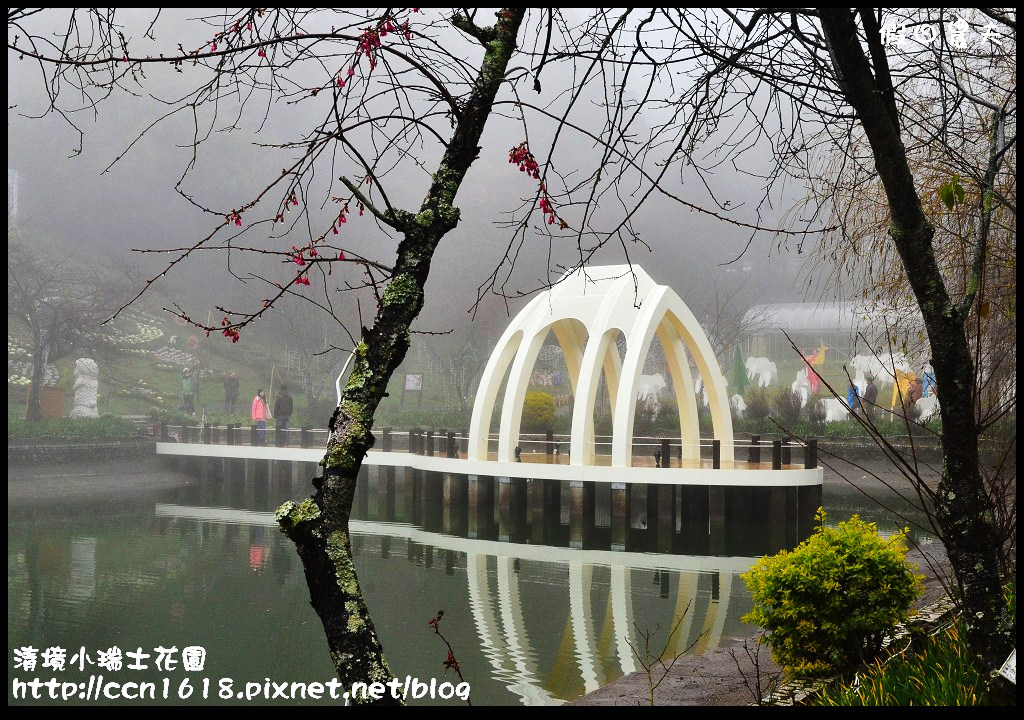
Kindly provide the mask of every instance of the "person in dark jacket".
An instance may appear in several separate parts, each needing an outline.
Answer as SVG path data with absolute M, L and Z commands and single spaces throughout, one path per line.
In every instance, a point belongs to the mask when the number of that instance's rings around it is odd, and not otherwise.
M 239 381 L 236 372 L 230 372 L 223 381 L 225 396 L 225 413 L 231 416 L 235 412 L 239 395 Z
M 876 403 L 878 394 L 878 390 L 873 377 L 869 377 L 867 386 L 864 393 L 862 404 L 865 416 L 868 421 L 873 424 L 874 420 L 874 411 L 876 407 Z
M 284 432 L 288 430 L 291 415 L 293 411 L 293 400 L 288 391 L 287 385 L 282 384 L 279 390 L 278 396 L 274 403 L 273 414 L 275 421 L 276 436 L 279 445 L 284 445 L 288 444 L 284 440 Z

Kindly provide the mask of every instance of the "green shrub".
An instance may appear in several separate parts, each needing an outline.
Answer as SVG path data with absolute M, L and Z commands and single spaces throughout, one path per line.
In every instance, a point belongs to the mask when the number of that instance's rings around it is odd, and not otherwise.
M 879 659 L 858 675 L 857 685 L 845 683 L 825 689 L 808 697 L 804 704 L 824 706 L 969 706 L 981 704 L 984 693 L 984 681 L 976 669 L 965 639 L 963 628 L 957 623 L 935 635 L 924 638 L 918 647 L 901 651 L 885 660 Z
M 922 593 L 921 576 L 914 575 L 906 562 L 905 530 L 885 540 L 879 536 L 875 523 L 865 523 L 856 515 L 832 528 L 824 527 L 825 513 L 819 509 L 817 520 L 821 523 L 813 535 L 791 552 L 783 551 L 774 556 L 762 558 L 743 577 L 752 595 L 755 608 L 741 619 L 762 626 L 776 663 L 795 678 L 847 672 L 878 653 L 885 636 L 908 617 L 910 605 Z
M 764 390 L 760 388 L 752 388 L 748 390 L 745 400 L 747 407 L 745 415 L 751 420 L 756 421 L 762 421 L 767 418 L 770 412 L 770 408 L 767 396 Z
M 534 390 L 526 393 L 521 422 L 521 432 L 543 432 L 553 428 L 556 409 L 556 404 L 553 396 L 546 392 L 538 390 Z
M 819 400 L 812 398 L 809 402 L 807 413 L 808 419 L 813 427 L 819 431 L 825 425 L 825 421 L 827 414 L 824 404 Z
M 145 429 L 138 426 L 130 420 L 110 415 L 104 415 L 97 418 L 67 418 L 30 422 L 21 417 L 12 414 L 9 408 L 8 425 L 8 438 L 23 440 L 84 440 L 134 437 L 145 433 Z
M 655 432 L 654 427 L 658 412 L 658 405 L 656 400 L 651 399 L 637 400 L 636 407 L 634 425 L 634 435 L 639 436 L 650 436 Z
M 799 395 L 788 388 L 780 388 L 772 403 L 775 413 L 779 420 L 787 426 L 791 426 L 800 420 L 802 409 L 801 403 Z

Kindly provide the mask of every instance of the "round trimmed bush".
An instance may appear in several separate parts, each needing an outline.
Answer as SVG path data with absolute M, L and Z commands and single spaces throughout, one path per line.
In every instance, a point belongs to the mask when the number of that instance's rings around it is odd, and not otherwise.
M 820 525 L 812 536 L 793 550 L 762 558 L 743 577 L 752 595 L 755 608 L 741 620 L 757 624 L 766 631 L 765 641 L 771 648 L 774 661 L 794 677 L 810 677 L 851 671 L 880 651 L 883 639 L 908 618 L 911 603 L 922 593 L 922 576 L 915 575 L 906 560 L 906 529 L 886 539 L 878 536 L 876 524 L 864 522 L 856 515 L 834 528 L 824 527 L 825 513 L 819 509 L 817 517 Z
M 538 390 L 534 390 L 526 393 L 521 421 L 522 431 L 530 433 L 544 432 L 553 428 L 556 410 L 556 404 L 553 396 L 546 392 Z

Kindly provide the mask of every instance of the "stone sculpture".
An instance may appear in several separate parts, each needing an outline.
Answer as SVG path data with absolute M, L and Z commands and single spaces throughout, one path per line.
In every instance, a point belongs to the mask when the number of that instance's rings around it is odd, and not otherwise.
M 80 418 L 99 417 L 97 406 L 98 376 L 98 364 L 91 358 L 81 358 L 76 361 L 74 371 L 74 406 L 70 413 L 71 418 Z

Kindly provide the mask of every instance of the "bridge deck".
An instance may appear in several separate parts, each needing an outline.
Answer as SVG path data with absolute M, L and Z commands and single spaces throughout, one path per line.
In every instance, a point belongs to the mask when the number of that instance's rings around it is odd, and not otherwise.
M 655 468 L 651 458 L 635 457 L 633 467 L 611 467 L 609 456 L 598 456 L 599 465 L 570 465 L 568 457 L 525 452 L 521 457 L 522 462 L 500 462 L 495 459 L 476 460 L 371 450 L 363 463 L 370 466 L 410 467 L 428 471 L 474 475 L 614 483 L 632 483 L 711 486 L 795 486 L 822 485 L 824 471 L 820 468 L 807 469 L 801 466 L 785 465 L 781 470 L 773 470 L 770 463 L 722 462 L 721 469 L 713 469 L 710 461 L 680 461 L 676 457 L 671 468 Z M 157 454 L 195 457 L 230 458 L 318 463 L 323 457 L 323 448 L 309 448 L 164 442 L 157 442 Z

